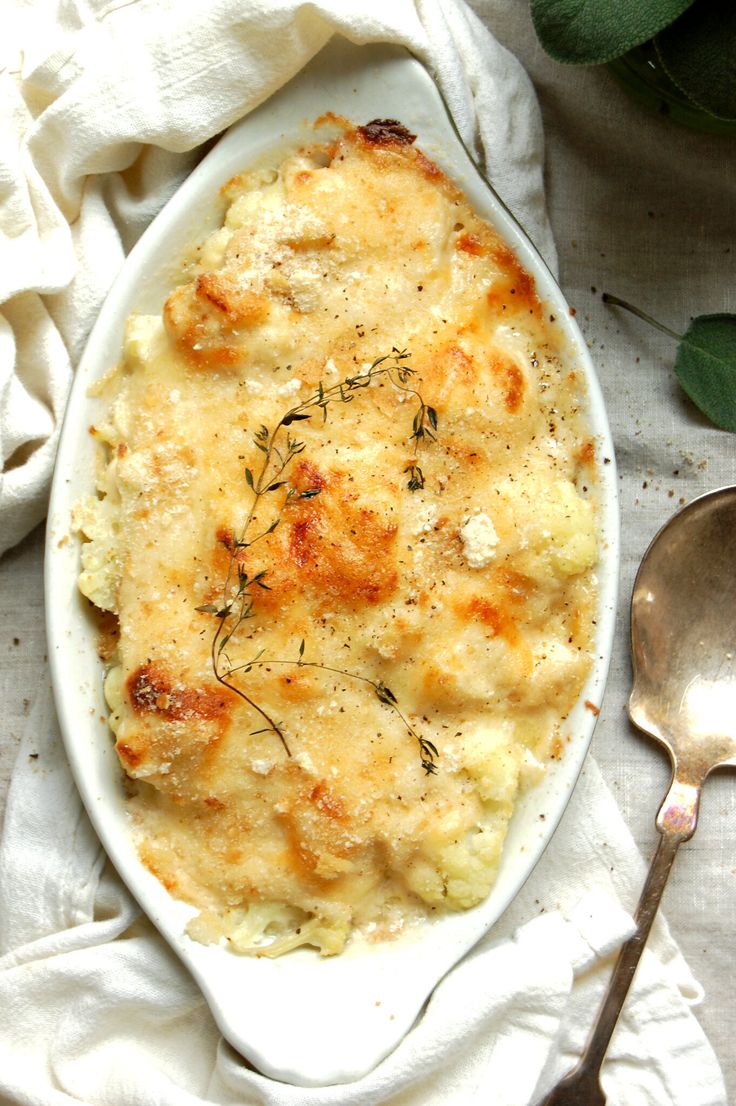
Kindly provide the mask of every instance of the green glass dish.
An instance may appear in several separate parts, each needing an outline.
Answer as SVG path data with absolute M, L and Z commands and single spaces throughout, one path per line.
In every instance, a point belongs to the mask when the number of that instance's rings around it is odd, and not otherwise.
M 669 77 L 662 65 L 652 42 L 648 41 L 619 58 L 609 63 L 608 67 L 628 92 L 649 108 L 679 124 L 705 132 L 726 135 L 736 135 L 736 120 L 722 119 L 700 108 L 690 100 Z

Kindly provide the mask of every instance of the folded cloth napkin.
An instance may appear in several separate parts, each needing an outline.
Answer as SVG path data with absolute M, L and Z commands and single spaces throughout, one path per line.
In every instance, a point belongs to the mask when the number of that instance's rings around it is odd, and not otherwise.
M 477 1091 L 496 1106 L 534 1104 L 579 1051 L 615 948 L 632 930 L 628 914 L 642 879 L 642 863 L 594 764 L 589 762 L 560 832 L 530 881 L 490 936 L 440 983 L 417 1024 L 391 1056 L 354 1085 L 305 1090 L 274 1082 L 249 1069 L 222 1040 L 195 985 L 112 872 L 86 819 L 64 757 L 48 690 L 42 681 L 14 771 L 0 852 L 0 1092 L 9 1103 L 184 1106 L 188 1103 L 297 1104 L 465 1104 Z M 553 266 L 554 250 L 543 206 L 541 126 L 533 93 L 523 71 L 458 0 L 374 0 L 369 15 L 357 1 L 220 0 L 204 5 L 157 0 L 117 3 L 106 0 L 11 0 L 2 46 L 9 62 L 0 73 L 0 231 L 4 262 L 0 275 L 0 549 L 12 546 L 42 515 L 58 429 L 74 365 L 113 276 L 144 227 L 200 157 L 202 145 L 285 83 L 337 31 L 357 43 L 384 41 L 406 44 L 433 71 L 467 144 Z M 725 1094 L 717 1062 L 689 1008 L 701 994 L 662 922 L 658 922 L 607 1062 L 604 1077 L 611 1103 L 724 1106 Z
M 90 1106 L 232 1106 L 465 1106 L 476 1097 L 495 1106 L 533 1106 L 579 1053 L 612 964 L 612 952 L 634 927 L 619 902 L 634 903 L 643 875 L 643 863 L 593 762 L 589 760 L 554 841 L 511 908 L 485 940 L 440 983 L 413 1029 L 389 1058 L 356 1083 L 307 1090 L 275 1082 L 249 1069 L 221 1037 L 194 982 L 139 910 L 108 864 L 82 809 L 59 739 L 49 691 L 40 689 L 13 776 L 0 855 L 0 1010 L 0 1101 L 39 1106 L 86 1103 Z M 611 1106 L 725 1106 L 726 1096 L 716 1058 L 689 1007 L 700 998 L 700 991 L 661 920 L 656 925 L 604 1066 L 603 1083 Z
M 436 76 L 462 135 L 552 265 L 555 253 L 544 210 L 541 170 L 541 125 L 534 95 L 524 71 L 459 0 L 375 0 L 368 6 L 353 0 L 213 0 L 208 4 L 154 0 L 115 3 L 110 0 L 6 0 L 0 63 L 0 383 L 0 553 L 20 540 L 43 516 L 60 423 L 74 367 L 102 301 L 125 256 L 151 218 L 191 170 L 204 144 L 285 84 L 337 31 L 355 43 L 388 42 L 406 45 Z

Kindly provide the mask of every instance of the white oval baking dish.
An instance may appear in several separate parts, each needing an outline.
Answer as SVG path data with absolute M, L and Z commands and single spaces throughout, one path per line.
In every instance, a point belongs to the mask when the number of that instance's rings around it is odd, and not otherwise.
M 272 151 L 290 148 L 310 138 L 309 122 L 329 110 L 362 123 L 374 118 L 397 118 L 417 136 L 418 143 L 464 191 L 479 213 L 497 228 L 535 279 L 540 296 L 560 320 L 576 363 L 587 379 L 589 417 L 601 457 L 614 458 L 605 412 L 589 353 L 561 292 L 538 253 L 473 164 L 458 137 L 435 84 L 420 63 L 400 49 L 381 46 L 357 47 L 335 40 L 290 84 L 231 129 L 206 157 L 148 229 L 127 260 L 99 316 L 78 369 L 62 433 L 50 505 L 46 561 L 46 596 L 50 663 L 60 724 L 72 770 L 91 820 L 115 866 L 152 921 L 196 978 L 226 1039 L 259 1070 L 277 1079 L 305 1086 L 350 1081 L 362 1075 L 389 1053 L 411 1026 L 436 983 L 493 925 L 528 877 L 550 839 L 567 804 L 591 739 L 595 718 L 583 701 L 601 702 L 612 644 L 618 563 L 618 520 L 614 463 L 599 466 L 602 528 L 597 650 L 593 672 L 569 723 L 570 742 L 562 760 L 551 764 L 543 781 L 520 800 L 512 821 L 496 885 L 485 902 L 467 913 L 445 917 L 392 943 L 367 946 L 355 940 L 344 954 L 330 960 L 304 949 L 274 961 L 237 956 L 224 949 L 192 942 L 182 931 L 192 909 L 174 900 L 140 863 L 127 826 L 120 768 L 105 721 L 101 666 L 86 605 L 77 591 L 78 541 L 59 542 L 70 532 L 71 507 L 92 490 L 95 444 L 86 430 L 99 414 L 98 402 L 88 396 L 89 385 L 119 359 L 125 318 L 133 311 L 157 312 L 171 287 L 171 274 L 184 249 L 215 225 L 215 196 L 219 185 Z

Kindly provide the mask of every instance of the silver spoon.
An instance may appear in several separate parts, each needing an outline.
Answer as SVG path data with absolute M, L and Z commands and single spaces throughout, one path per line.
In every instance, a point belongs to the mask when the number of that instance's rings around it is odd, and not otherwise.
M 736 485 L 705 494 L 684 507 L 659 531 L 644 556 L 634 584 L 631 609 L 631 639 L 634 679 L 628 712 L 633 723 L 669 749 L 673 779 L 655 821 L 660 838 L 635 914 L 636 931 L 621 949 L 603 1002 L 580 1062 L 545 1098 L 540 1106 L 602 1106 L 607 1101 L 598 1081 L 600 1069 L 653 921 L 678 847 L 695 833 L 702 783 L 717 766 L 736 766 Z

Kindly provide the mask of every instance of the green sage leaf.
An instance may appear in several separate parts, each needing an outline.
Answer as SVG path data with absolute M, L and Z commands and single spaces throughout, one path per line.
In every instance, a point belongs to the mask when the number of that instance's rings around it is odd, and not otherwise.
M 708 113 L 725 120 L 736 120 L 736 7 L 731 0 L 697 0 L 687 12 L 655 38 L 655 49 L 666 74 L 690 101 Z
M 693 0 L 531 0 L 531 10 L 534 27 L 544 49 L 557 61 L 576 64 L 601 64 L 613 60 L 656 35 L 675 20 L 692 4 Z
M 682 387 L 693 402 L 717 427 L 736 433 L 736 314 L 699 315 L 689 326 L 678 349 L 675 365 L 675 372 Z
M 699 316 L 692 321 L 684 335 L 679 335 L 638 308 L 605 292 L 602 297 L 604 302 L 623 308 L 679 342 L 674 368 L 675 373 L 683 389 L 695 405 L 715 425 L 722 429 L 736 433 L 736 315 L 725 313 Z

